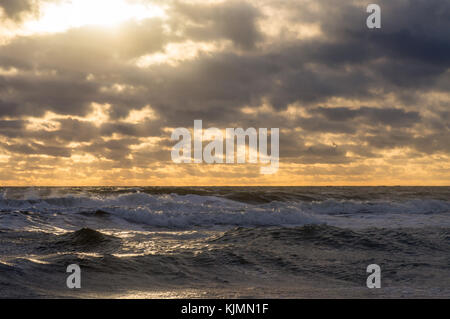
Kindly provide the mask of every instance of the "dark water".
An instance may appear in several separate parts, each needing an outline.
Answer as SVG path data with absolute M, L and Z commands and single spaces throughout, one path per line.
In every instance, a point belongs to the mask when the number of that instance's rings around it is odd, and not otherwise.
M 282 297 L 297 298 L 306 297 L 450 297 L 450 187 L 254 187 L 140 188 L 98 187 L 94 188 L 0 188 L 0 297 L 160 297 Z M 82 287 L 79 291 L 66 288 L 66 267 L 71 264 L 79 264 L 82 271 Z M 368 289 L 366 267 L 370 264 L 379 264 L 382 274 L 382 289 Z

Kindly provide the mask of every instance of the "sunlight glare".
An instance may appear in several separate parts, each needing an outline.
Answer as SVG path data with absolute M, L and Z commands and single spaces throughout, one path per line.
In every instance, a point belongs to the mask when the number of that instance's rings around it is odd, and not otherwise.
M 61 32 L 73 28 L 89 25 L 104 26 L 111 27 L 128 20 L 140 20 L 153 17 L 163 16 L 164 12 L 162 8 L 149 4 L 144 4 L 132 3 L 126 0 L 72 0 L 59 3 L 47 3 L 40 8 L 41 15 L 38 20 L 27 21 L 25 28 L 32 32 L 44 33 L 51 32 Z

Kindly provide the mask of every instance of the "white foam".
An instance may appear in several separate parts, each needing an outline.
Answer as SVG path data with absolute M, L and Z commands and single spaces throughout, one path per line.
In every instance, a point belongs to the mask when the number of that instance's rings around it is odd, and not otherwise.
M 325 223 L 337 225 L 387 227 L 395 221 L 396 225 L 404 226 L 425 225 L 441 225 L 450 211 L 450 201 L 423 199 L 400 201 L 377 201 L 329 200 L 317 202 L 273 202 L 266 204 L 255 205 L 238 202 L 215 196 L 183 195 L 170 194 L 160 195 L 152 195 L 138 192 L 121 194 L 103 195 L 92 193 L 62 194 L 55 191 L 43 197 L 39 190 L 28 190 L 20 195 L 4 192 L 0 198 L 0 209 L 4 211 L 13 211 L 17 210 L 37 212 L 59 218 L 59 225 L 65 222 L 77 223 L 77 218 L 82 219 L 77 213 L 100 210 L 110 213 L 114 218 L 114 222 L 120 223 L 129 222 L 159 227 L 189 228 L 195 226 L 295 226 L 316 223 Z M 35 222 L 31 216 L 17 217 L 13 218 L 26 218 Z

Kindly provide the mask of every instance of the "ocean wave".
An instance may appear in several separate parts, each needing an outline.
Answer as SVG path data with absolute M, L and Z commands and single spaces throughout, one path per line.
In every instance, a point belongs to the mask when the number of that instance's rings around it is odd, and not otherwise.
M 0 199 L 0 219 L 5 221 L 9 218 L 16 221 L 15 225 L 28 225 L 40 223 L 48 223 L 59 219 L 61 225 L 69 220 L 79 227 L 84 219 L 77 223 L 75 216 L 104 218 L 103 222 L 125 222 L 158 227 L 179 228 L 219 226 L 297 226 L 312 224 L 331 224 L 344 220 L 349 223 L 370 220 L 383 222 L 382 226 L 389 224 L 390 220 L 408 220 L 412 223 L 440 223 L 442 219 L 436 218 L 427 218 L 431 215 L 444 216 L 450 212 L 450 201 L 439 199 L 365 200 L 345 199 L 326 199 L 318 201 L 273 201 L 266 203 L 253 204 L 234 200 L 221 196 L 190 194 L 151 194 L 140 192 L 125 192 L 121 189 L 119 193 L 104 192 L 60 193 L 53 191 L 39 198 L 35 193 L 25 192 L 20 196 L 3 193 Z
M 201 237 L 179 239 L 178 232 L 127 232 L 126 237 L 120 232 L 113 233 L 84 228 L 61 235 L 12 231 L 0 233 L 0 249 L 7 252 L 0 263 L 0 296 L 35 297 L 44 292 L 47 296 L 60 297 L 69 292 L 61 279 L 68 264 L 79 264 L 82 270 L 83 293 L 101 294 L 132 290 L 150 291 L 154 289 L 205 288 L 227 286 L 234 290 L 240 287 L 248 294 L 248 286 L 261 283 L 267 284 L 266 288 L 289 287 L 298 293 L 321 287 L 329 293 L 330 288 L 360 288 L 366 291 L 367 265 L 377 263 L 383 270 L 383 285 L 388 288 L 380 291 L 389 294 L 389 288 L 408 289 L 419 295 L 424 288 L 427 296 L 449 296 L 449 282 L 448 253 L 450 249 L 450 228 L 437 227 L 416 229 L 407 228 L 354 230 L 324 225 L 307 225 L 297 227 L 237 227 L 224 231 L 205 232 Z M 18 238 L 22 239 L 10 242 L 10 238 Z M 15 246 L 5 247 L 5 242 Z M 340 291 L 336 291 L 335 296 L 340 296 Z M 359 292 L 353 294 L 360 297 Z
M 401 213 L 416 214 L 450 213 L 450 201 L 430 199 L 412 199 L 414 200 L 392 201 L 381 200 L 373 201 L 341 200 L 327 200 L 319 202 L 305 202 L 299 203 L 299 207 L 305 211 L 309 211 L 320 214 L 336 215 L 339 214 L 367 214 L 371 213 L 376 214 L 397 214 Z
M 59 244 L 66 244 L 86 246 L 93 246 L 112 241 L 115 238 L 112 236 L 106 235 L 98 231 L 88 228 L 82 228 L 82 229 L 72 232 L 68 234 L 60 235 L 56 243 Z
M 438 228 L 420 229 L 410 228 L 378 229 L 374 228 L 361 230 L 355 230 L 325 225 L 307 225 L 299 227 L 287 228 L 274 227 L 262 229 L 258 228 L 243 228 L 239 227 L 228 230 L 216 238 L 211 239 L 211 243 L 231 244 L 239 246 L 251 242 L 255 245 L 271 242 L 275 246 L 282 244 L 292 246 L 304 246 L 311 245 L 327 247 L 335 249 L 343 248 L 348 249 L 372 251 L 401 252 L 413 255 L 422 253 L 426 250 L 430 251 L 447 252 L 450 247 L 450 228 Z

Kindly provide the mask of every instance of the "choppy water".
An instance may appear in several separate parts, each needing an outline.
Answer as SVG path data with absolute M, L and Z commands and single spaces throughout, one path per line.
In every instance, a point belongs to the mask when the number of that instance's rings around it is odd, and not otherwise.
M 90 188 L 0 188 L 0 297 L 276 297 L 450 297 L 450 187 L 273 187 L 145 188 L 94 187 Z M 82 268 L 82 289 L 75 291 L 66 288 L 66 267 L 74 262 Z M 366 289 L 366 266 L 375 263 L 382 268 L 382 289 Z

